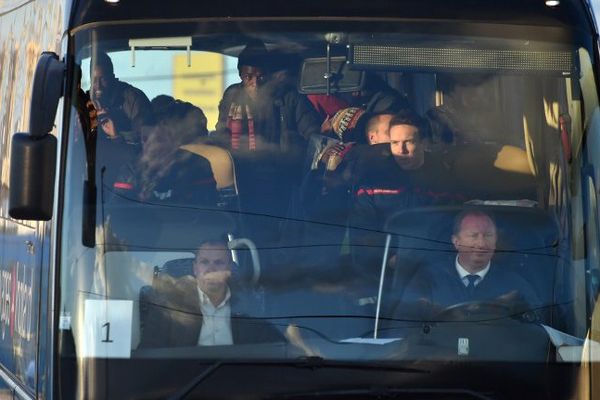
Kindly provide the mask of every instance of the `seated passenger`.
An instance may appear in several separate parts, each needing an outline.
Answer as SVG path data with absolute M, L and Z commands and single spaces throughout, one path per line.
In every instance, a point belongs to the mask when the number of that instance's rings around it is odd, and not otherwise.
M 355 264 L 361 271 L 373 276 L 372 272 L 380 270 L 385 236 L 382 232 L 385 226 L 385 221 L 396 212 L 406 208 L 437 204 L 442 205 L 462 203 L 466 200 L 451 176 L 451 172 L 440 158 L 425 152 L 425 142 L 428 137 L 427 125 L 423 119 L 412 111 L 406 110 L 396 115 L 390 122 L 389 135 L 390 133 L 389 155 L 377 159 L 370 157 L 370 164 L 357 159 L 356 174 L 361 177 L 354 187 L 354 206 L 350 218 L 352 244 L 354 248 Z
M 271 324 L 240 315 L 236 310 L 240 307 L 237 289 L 229 284 L 232 265 L 231 255 L 224 241 L 219 239 L 205 241 L 198 247 L 193 267 L 194 277 L 188 275 L 177 279 L 166 276 L 158 276 L 153 285 L 153 291 L 143 300 L 147 308 L 142 327 L 141 347 L 164 347 L 245 344 L 252 343 L 282 342 L 283 337 Z
M 368 143 L 371 145 L 381 143 L 390 143 L 390 136 L 389 132 L 391 119 L 393 118 L 394 114 L 386 113 L 375 114 L 375 115 L 369 119 L 367 126 L 366 132 Z
M 270 54 L 263 43 L 259 41 L 253 41 L 248 44 L 240 54 L 238 60 L 238 71 L 242 82 L 227 88 L 219 105 L 219 115 L 216 127 L 216 136 L 225 146 L 232 150 L 248 151 L 277 150 L 287 154 L 297 149 L 303 152 L 306 140 L 310 135 L 319 133 L 320 122 L 318 115 L 306 98 L 302 96 L 290 85 L 275 79 L 270 82 L 271 64 Z
M 283 240 L 291 239 L 291 244 L 301 237 L 300 257 L 288 250 L 283 255 L 290 258 L 295 264 L 294 272 L 301 276 L 307 271 L 298 268 L 298 260 L 302 260 L 306 268 L 311 268 L 311 274 L 336 281 L 343 272 L 339 267 L 340 261 L 340 252 L 346 231 L 346 224 L 350 210 L 351 202 L 350 189 L 357 178 L 356 171 L 356 164 L 369 165 L 389 154 L 389 127 L 392 114 L 370 115 L 357 108 L 349 108 L 338 112 L 329 122 L 332 130 L 340 138 L 351 138 L 362 143 L 369 141 L 373 146 L 359 144 L 355 142 L 335 144 L 325 150 L 318 163 L 316 169 L 310 171 L 304 178 L 301 189 L 301 197 L 293 219 L 305 222 L 299 227 L 293 222 L 286 225 L 283 234 Z M 289 268 L 281 273 L 290 274 Z
M 261 232 L 254 232 L 252 236 L 259 246 L 268 246 L 279 237 L 279 218 L 284 217 L 288 211 L 290 198 L 301 179 L 301 167 L 305 157 L 307 140 L 311 135 L 320 133 L 319 116 L 305 97 L 300 95 L 294 87 L 285 79 L 271 79 L 272 63 L 271 55 L 262 42 L 256 40 L 249 43 L 240 54 L 238 60 L 238 71 L 242 82 L 227 88 L 219 105 L 219 115 L 215 133 L 211 138 L 232 152 L 235 162 L 242 208 L 249 213 L 276 217 L 264 219 L 259 223 L 247 221 L 247 226 L 259 227 Z M 281 65 L 281 61 L 274 64 Z
M 372 145 L 383 143 L 389 143 L 390 139 L 389 134 L 389 123 L 395 114 L 374 114 L 366 113 L 361 109 L 353 108 L 349 108 L 340 111 L 328 122 L 332 130 L 343 142 L 328 146 L 322 151 L 318 158 L 319 162 L 323 163 L 328 171 L 336 170 L 342 162 L 356 159 L 355 153 L 360 153 L 361 150 L 356 150 L 355 145 L 365 143 Z M 358 116 L 349 121 L 345 115 L 354 111 Z M 345 171 L 345 175 L 350 175 L 351 171 Z
M 346 207 L 349 201 L 348 192 L 357 178 L 355 169 L 356 161 L 361 159 L 361 163 L 370 163 L 371 158 L 382 158 L 389 153 L 389 145 L 376 146 L 370 150 L 361 144 L 366 142 L 370 145 L 389 143 L 389 123 L 394 115 L 384 114 L 373 115 L 365 113 L 360 109 L 350 108 L 338 112 L 330 121 L 332 131 L 344 141 L 325 148 L 319 156 L 317 167 L 306 176 L 303 186 L 303 205 L 309 211 L 315 206 L 317 213 L 319 209 L 328 208 L 323 203 L 327 197 L 333 199 L 334 207 Z M 345 223 L 347 215 L 340 222 Z M 345 138 L 353 141 L 345 142 Z
M 525 279 L 505 266 L 491 262 L 496 249 L 497 237 L 496 224 L 489 215 L 480 211 L 468 210 L 456 215 L 451 240 L 457 252 L 456 256 L 441 265 L 429 264 L 419 268 L 405 290 L 401 303 L 394 315 L 400 318 L 410 317 L 420 319 L 435 318 L 436 314 L 455 304 L 477 301 L 495 301 L 507 309 L 507 313 L 532 310 L 541 304 L 533 288 Z
M 119 81 L 115 76 L 112 61 L 106 53 L 99 53 L 96 60 L 92 65 L 92 85 L 89 95 L 97 112 L 99 131 L 111 139 L 121 139 L 127 142 L 139 143 L 141 128 L 151 124 L 153 120 L 152 111 L 149 100 L 142 91 L 124 82 Z
M 133 160 L 138 156 L 141 133 L 144 128 L 150 126 L 154 123 L 150 102 L 146 96 L 141 90 L 121 81 L 115 77 L 113 64 L 109 56 L 100 52 L 91 64 L 91 73 L 92 85 L 88 94 L 96 114 L 94 124 L 89 127 L 95 129 L 96 172 L 99 177 L 96 181 L 114 182 L 122 167 Z
M 339 110 L 330 118 L 328 117 L 321 126 L 321 134 L 328 137 L 326 139 L 321 136 L 318 139 L 311 142 L 312 147 L 308 149 L 308 157 L 307 161 L 310 161 L 310 169 L 315 170 L 325 166 L 327 170 L 335 170 L 341 160 L 348 150 L 357 143 L 366 143 L 364 132 L 367 121 L 371 116 L 362 109 L 355 107 L 350 107 Z
M 214 206 L 217 202 L 216 184 L 210 164 L 206 159 L 181 148 L 181 146 L 192 142 L 198 138 L 207 135 L 206 118 L 200 109 L 188 103 L 177 101 L 167 96 L 159 96 L 151 102 L 160 120 L 156 126 L 144 128 L 142 138 L 142 151 L 138 160 L 123 167 L 117 179 L 112 185 L 114 191 L 126 197 L 133 197 L 145 202 L 197 206 Z

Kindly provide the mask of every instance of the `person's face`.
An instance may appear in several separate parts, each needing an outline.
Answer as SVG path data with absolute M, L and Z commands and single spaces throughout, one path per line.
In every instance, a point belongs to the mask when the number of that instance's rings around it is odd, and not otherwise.
M 394 115 L 388 114 L 378 116 L 378 122 L 375 128 L 368 133 L 369 143 L 371 144 L 386 143 L 390 142 L 390 135 L 389 124 Z
M 264 73 L 261 68 L 250 66 L 241 66 L 239 72 L 243 87 L 247 94 L 253 99 L 257 97 L 258 87 L 264 83 L 265 77 Z
M 491 220 L 487 216 L 473 215 L 467 215 L 461 223 L 460 230 L 457 234 L 452 236 L 452 242 L 458 253 L 459 260 L 462 266 L 469 268 L 475 271 L 483 269 L 493 257 L 496 247 L 497 237 L 496 228 Z
M 420 168 L 424 161 L 424 145 L 420 139 L 418 130 L 415 126 L 409 125 L 394 125 L 389 131 L 391 152 L 395 160 L 400 167 L 405 170 L 412 170 Z
M 212 292 L 216 290 L 223 289 L 231 275 L 231 260 L 229 250 L 223 245 L 216 243 L 208 243 L 201 246 L 198 250 L 194 263 L 194 271 L 198 284 L 203 291 L 208 292 Z
M 115 79 L 113 75 L 106 72 L 103 67 L 99 66 L 95 66 L 93 70 L 92 77 L 92 91 L 94 100 L 101 100 L 111 88 Z

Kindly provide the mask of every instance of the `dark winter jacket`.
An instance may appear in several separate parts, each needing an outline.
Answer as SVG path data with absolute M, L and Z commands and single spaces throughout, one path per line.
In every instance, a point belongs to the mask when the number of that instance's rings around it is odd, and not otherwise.
M 231 132 L 227 122 L 232 104 L 248 105 L 251 110 L 254 122 L 254 130 L 257 136 L 257 150 L 269 149 L 268 145 L 273 145 L 283 153 L 287 153 L 300 146 L 304 148 L 306 139 L 312 134 L 318 134 L 320 130 L 319 116 L 306 98 L 297 93 L 294 89 L 287 87 L 280 88 L 272 94 L 268 94 L 266 89 L 259 93 L 263 101 L 254 101 L 245 93 L 241 84 L 235 84 L 227 88 L 219 105 L 219 116 L 216 128 L 216 135 L 226 146 L 230 148 L 229 137 Z M 240 149 L 248 149 L 248 137 L 243 137 Z

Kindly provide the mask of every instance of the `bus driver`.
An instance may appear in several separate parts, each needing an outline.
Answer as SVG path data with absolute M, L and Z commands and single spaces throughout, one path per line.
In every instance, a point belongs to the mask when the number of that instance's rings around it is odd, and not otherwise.
M 516 312 L 515 307 L 522 311 L 541 305 L 532 286 L 518 274 L 492 261 L 496 249 L 497 237 L 496 224 L 489 215 L 481 211 L 468 210 L 460 213 L 455 219 L 451 240 L 457 252 L 454 262 L 449 262 L 444 265 L 426 265 L 419 269 L 407 286 L 399 312 L 404 315 L 403 305 L 415 305 L 419 308 L 424 305 L 427 310 L 420 310 L 418 316 L 431 315 L 437 309 L 442 310 L 453 305 L 467 302 L 486 301 L 498 301 Z

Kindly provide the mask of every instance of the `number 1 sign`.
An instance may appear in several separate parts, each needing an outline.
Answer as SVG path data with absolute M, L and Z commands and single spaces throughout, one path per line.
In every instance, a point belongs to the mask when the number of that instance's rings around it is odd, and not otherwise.
M 108 358 L 129 358 L 131 351 L 132 321 L 133 301 L 127 300 L 97 300 L 85 299 L 84 316 L 84 332 L 83 349 L 78 349 L 78 353 L 83 357 Z

